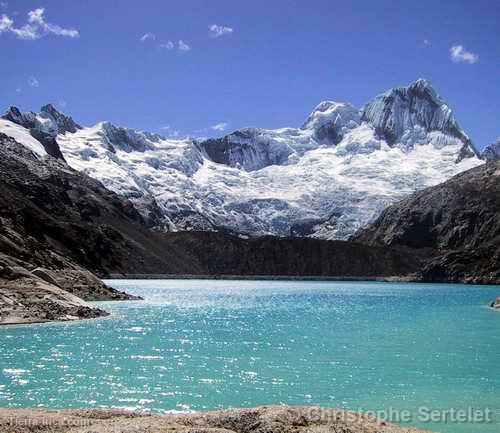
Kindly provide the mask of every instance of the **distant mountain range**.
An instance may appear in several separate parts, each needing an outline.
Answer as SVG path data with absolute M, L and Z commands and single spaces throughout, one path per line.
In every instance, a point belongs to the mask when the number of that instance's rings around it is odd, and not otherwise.
M 102 277 L 114 274 L 236 275 L 303 276 L 387 277 L 411 273 L 418 263 L 418 257 L 386 247 L 372 247 L 348 242 L 301 238 L 282 238 L 270 237 L 245 239 L 225 233 L 201 232 L 165 233 L 148 229 L 148 222 L 137 211 L 131 202 L 104 188 L 101 183 L 71 168 L 63 161 L 50 157 L 42 158 L 12 138 L 0 133 L 0 248 L 0 287 L 3 279 L 22 278 L 37 268 L 58 271 L 58 286 L 93 301 L 102 287 L 77 291 L 81 282 L 70 281 L 64 276 L 82 275 L 81 270 L 87 269 Z M 111 299 L 119 298 L 120 293 L 103 293 Z M 44 270 L 40 275 L 55 275 Z
M 407 86 L 393 89 L 379 96 L 359 111 L 347 103 L 323 102 L 309 116 L 302 127 L 274 130 L 244 129 L 214 140 L 173 140 L 104 123 L 86 129 L 48 104 L 37 113 L 24 113 L 12 106 L 0 121 L 0 279 L 7 285 L 14 279 L 47 277 L 45 281 L 86 299 L 127 298 L 124 294 L 109 291 L 85 272 L 85 268 L 100 276 L 140 274 L 229 276 L 227 275 L 362 278 L 400 278 L 419 281 L 500 283 L 498 267 L 500 248 L 500 177 L 499 144 L 488 146 L 480 156 L 445 104 L 424 79 Z M 87 288 L 76 292 L 75 277 Z
M 99 181 L 107 188 L 133 204 L 147 227 L 162 231 L 217 231 L 247 236 L 275 235 L 332 239 L 347 239 L 360 229 L 376 219 L 386 207 L 424 188 L 438 184 L 461 172 L 485 163 L 467 135 L 458 124 L 450 108 L 437 94 L 428 81 L 420 79 L 406 87 L 397 87 L 379 95 L 360 109 L 346 103 L 324 101 L 315 108 L 300 128 L 263 129 L 245 128 L 220 138 L 204 140 L 189 139 L 175 140 L 156 134 L 141 132 L 104 122 L 91 127 L 83 127 L 50 105 L 43 106 L 39 113 L 25 113 L 14 107 L 10 108 L 0 121 L 0 132 L 12 137 L 42 158 L 47 154 L 64 161 L 71 167 Z M 490 160 L 499 154 L 499 145 L 487 148 L 483 158 Z

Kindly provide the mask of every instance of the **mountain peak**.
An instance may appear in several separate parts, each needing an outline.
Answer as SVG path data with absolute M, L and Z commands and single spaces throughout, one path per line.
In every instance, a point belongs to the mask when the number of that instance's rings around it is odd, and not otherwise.
M 417 80 L 412 83 L 407 87 L 410 89 L 420 89 L 425 90 L 429 89 L 433 91 L 434 91 L 433 87 L 430 81 L 426 79 L 422 78 L 418 78 Z
M 67 132 L 74 133 L 82 127 L 74 121 L 71 117 L 66 115 L 55 108 L 53 104 L 49 103 L 41 107 L 40 111 L 40 115 L 45 118 L 52 120 L 57 127 L 57 133 L 61 133 L 63 134 Z
M 491 144 L 486 147 L 485 148 L 482 153 L 482 159 L 486 160 L 487 161 L 496 161 L 500 160 L 500 137 L 498 137 L 496 141 L 496 142 Z
M 336 144 L 340 142 L 345 132 L 350 129 L 359 125 L 360 121 L 360 115 L 359 110 L 352 105 L 348 103 L 327 100 L 319 103 L 308 117 L 300 129 L 307 130 L 305 129 L 313 130 L 315 138 L 320 142 L 327 142 L 330 144 Z
M 407 86 L 397 87 L 377 96 L 363 108 L 362 119 L 373 126 L 377 134 L 392 146 L 398 145 L 407 148 L 406 142 L 411 143 L 410 147 L 419 142 L 425 143 L 429 142 L 428 133 L 442 133 L 439 145 L 463 143 L 463 157 L 471 156 L 477 154 L 469 138 L 459 125 L 454 116 L 452 111 L 436 92 L 428 80 L 419 79 Z
M 10 106 L 2 116 L 3 119 L 8 120 L 12 122 L 22 126 L 28 128 L 28 129 L 36 127 L 36 114 L 31 112 L 27 112 L 23 113 L 18 108 L 14 106 Z
M 43 112 L 53 113 L 57 113 L 61 114 L 55 107 L 52 103 L 49 103 L 41 107 L 40 111 Z
M 408 93 L 410 93 L 418 97 L 426 99 L 433 102 L 437 105 L 441 105 L 445 104 L 446 105 L 439 95 L 437 93 L 430 82 L 430 81 L 420 78 L 412 83 L 406 88 Z

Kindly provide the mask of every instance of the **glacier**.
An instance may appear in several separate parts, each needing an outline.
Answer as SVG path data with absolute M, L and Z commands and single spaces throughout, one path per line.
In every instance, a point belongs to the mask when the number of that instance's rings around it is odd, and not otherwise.
M 43 132 L 40 143 L 53 158 L 58 151 L 70 166 L 100 181 L 109 189 L 131 200 L 153 228 L 166 231 L 185 230 L 222 230 L 243 235 L 311 236 L 326 239 L 348 239 L 360 228 L 371 222 L 389 205 L 421 189 L 438 184 L 463 171 L 484 163 L 466 133 L 462 130 L 449 107 L 426 80 L 420 79 L 408 86 L 396 87 L 376 97 L 360 109 L 343 102 L 325 101 L 316 106 L 301 127 L 273 129 L 245 128 L 219 138 L 207 139 L 172 139 L 103 122 L 84 128 L 50 106 L 43 107 L 40 114 L 22 113 L 12 107 L 3 118 L 0 131 L 8 135 L 15 128 L 24 129 L 24 139 L 17 130 L 18 141 L 33 149 L 37 137 Z

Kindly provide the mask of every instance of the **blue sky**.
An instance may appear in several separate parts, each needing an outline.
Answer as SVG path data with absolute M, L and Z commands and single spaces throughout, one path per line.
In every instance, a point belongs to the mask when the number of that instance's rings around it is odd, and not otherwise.
M 350 102 L 360 107 L 375 95 L 392 87 L 409 83 L 420 77 L 427 78 L 453 109 L 460 123 L 479 149 L 494 141 L 500 134 L 500 0 L 378 1 L 228 1 L 161 0 L 125 1 L 1 0 L 0 5 L 0 48 L 2 55 L 0 97 L 1 109 L 13 104 L 25 110 L 38 110 L 41 105 L 51 101 L 86 126 L 104 120 L 135 128 L 168 134 L 211 136 L 246 126 L 274 127 L 300 126 L 315 105 L 325 99 Z

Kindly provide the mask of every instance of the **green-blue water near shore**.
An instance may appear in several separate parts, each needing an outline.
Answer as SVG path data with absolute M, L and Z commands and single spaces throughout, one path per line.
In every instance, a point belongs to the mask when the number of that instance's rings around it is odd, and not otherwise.
M 0 328 L 0 407 L 46 407 L 50 408 L 115 407 L 161 411 L 207 410 L 222 407 L 245 407 L 270 404 L 317 405 L 355 409 L 408 409 L 413 413 L 412 425 L 447 433 L 499 433 L 500 425 L 500 313 L 487 308 L 486 303 L 500 294 L 500 287 L 358 282 L 170 280 L 108 280 L 111 286 L 145 297 L 144 301 L 98 304 L 112 313 L 111 318 L 65 324 L 51 324 Z M 493 409 L 493 423 L 426 423 L 417 414 L 419 406 L 433 409 L 464 408 Z

